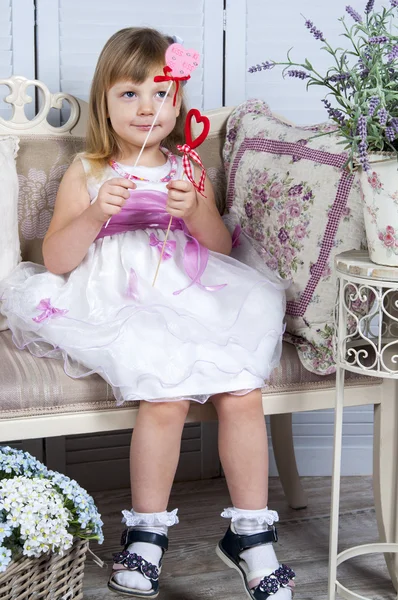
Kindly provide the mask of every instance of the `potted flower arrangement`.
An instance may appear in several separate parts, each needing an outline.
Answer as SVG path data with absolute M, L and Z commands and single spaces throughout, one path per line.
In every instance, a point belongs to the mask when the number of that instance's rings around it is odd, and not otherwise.
M 103 542 L 102 522 L 93 500 L 76 482 L 61 474 L 50 470 L 28 453 L 6 447 L 0 447 L 0 596 L 3 600 L 37 597 L 55 600 L 81 598 L 84 563 L 90 538 Z
M 249 68 L 249 72 L 268 70 L 278 65 L 284 66 L 283 75 L 306 81 L 308 87 L 315 85 L 325 87 L 326 96 L 322 101 L 330 119 L 335 123 L 334 132 L 339 135 L 347 153 L 347 169 L 358 169 L 363 193 L 365 222 L 370 258 L 374 263 L 398 266 L 398 44 L 395 20 L 397 16 L 398 0 L 389 0 L 390 6 L 375 10 L 375 0 L 368 0 L 361 15 L 350 6 L 346 7 L 347 16 L 340 19 L 347 44 L 347 49 L 331 47 L 323 33 L 309 20 L 305 20 L 305 26 L 331 57 L 331 67 L 324 73 L 319 73 L 307 58 L 301 64 L 291 60 L 289 50 L 286 62 L 267 61 Z M 330 131 L 320 135 L 329 135 Z

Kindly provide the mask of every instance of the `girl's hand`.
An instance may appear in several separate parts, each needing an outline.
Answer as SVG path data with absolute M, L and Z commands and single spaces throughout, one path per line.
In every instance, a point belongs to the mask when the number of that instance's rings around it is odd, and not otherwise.
M 168 199 L 166 207 L 168 213 L 173 216 L 184 219 L 191 217 L 197 209 L 198 205 L 198 201 L 196 191 L 192 183 L 186 180 L 172 180 L 167 185 L 168 191 Z
M 137 184 L 125 178 L 113 178 L 107 181 L 101 186 L 96 200 L 90 205 L 89 209 L 91 212 L 94 219 L 102 223 L 107 221 L 111 217 L 119 213 L 130 195 L 130 190 L 135 189 Z

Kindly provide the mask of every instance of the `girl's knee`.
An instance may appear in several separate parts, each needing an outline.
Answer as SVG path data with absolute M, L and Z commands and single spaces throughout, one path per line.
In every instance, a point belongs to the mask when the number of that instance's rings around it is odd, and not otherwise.
M 166 426 L 169 424 L 178 423 L 185 421 L 190 405 L 190 401 L 186 400 L 177 400 L 179 401 L 159 402 L 152 402 L 142 401 L 140 404 L 140 412 L 146 415 L 146 416 L 155 420 L 160 424 Z
M 262 396 L 260 388 L 243 395 L 231 394 L 232 393 L 219 394 L 213 397 L 212 401 L 215 407 L 219 417 L 233 415 L 236 419 L 239 414 L 246 415 L 252 411 L 257 412 L 261 408 L 262 410 Z

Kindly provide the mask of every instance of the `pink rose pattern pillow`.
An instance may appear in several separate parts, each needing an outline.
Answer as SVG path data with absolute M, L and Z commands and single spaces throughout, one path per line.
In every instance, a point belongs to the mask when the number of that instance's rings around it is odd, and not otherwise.
M 330 130 L 329 124 L 307 128 L 290 126 L 273 117 L 267 105 L 261 101 L 251 100 L 237 107 L 229 119 L 224 154 L 228 182 L 227 209 L 237 215 L 246 234 L 253 238 L 265 252 L 266 262 L 271 269 L 278 270 L 282 277 L 291 279 L 292 283 L 287 292 L 287 317 L 286 340 L 296 345 L 302 363 L 308 370 L 320 374 L 330 374 L 335 370 L 333 358 L 333 314 L 336 291 L 333 273 L 334 255 L 347 250 L 363 248 L 366 244 L 359 182 L 355 176 L 344 170 L 346 155 L 342 152 L 337 135 L 315 136 Z

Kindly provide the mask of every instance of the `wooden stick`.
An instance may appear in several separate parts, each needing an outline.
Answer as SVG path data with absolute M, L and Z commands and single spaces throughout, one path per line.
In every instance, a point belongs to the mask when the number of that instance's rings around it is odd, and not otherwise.
M 171 226 L 172 222 L 173 216 L 171 215 L 163 244 L 160 256 L 155 274 L 152 285 L 154 288 L 162 260 L 166 245 Z
M 172 222 L 173 216 L 171 215 L 163 244 L 161 252 L 156 271 L 153 281 L 152 286 L 153 288 L 155 285 L 156 281 L 159 271 L 162 259 L 170 230 Z M 184 170 L 181 179 L 184 180 L 185 174 Z
M 171 80 L 165 95 L 153 120 L 150 128 L 144 141 L 139 154 L 137 158 L 133 167 L 136 167 L 139 161 L 147 142 L 155 124 L 157 119 L 164 104 L 167 98 L 173 83 Z M 107 228 L 112 217 L 110 217 L 106 223 L 105 228 Z

